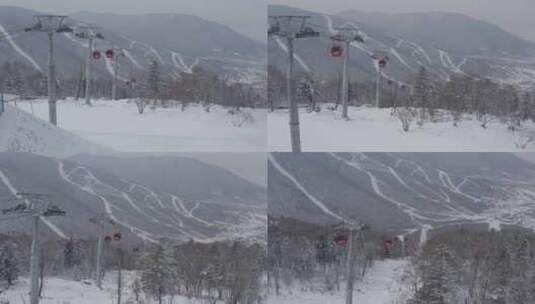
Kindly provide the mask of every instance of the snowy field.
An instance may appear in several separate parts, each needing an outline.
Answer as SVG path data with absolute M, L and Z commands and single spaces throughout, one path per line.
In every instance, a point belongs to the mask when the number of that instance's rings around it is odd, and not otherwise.
M 12 106 L 8 105 L 2 115 L 0 115 L 0 152 L 6 151 L 13 152 L 30 152 L 55 157 L 64 157 L 81 153 L 105 153 L 110 151 L 110 150 L 90 142 L 76 135 L 64 130 L 56 128 L 47 122 Z
M 75 281 L 52 277 L 45 278 L 45 282 L 42 297 L 39 304 L 117 304 L 116 273 L 109 273 L 104 278 L 102 290 L 98 289 L 94 283 L 88 280 L 80 281 Z M 29 282 L 28 278 L 22 278 L 12 287 L 8 290 L 0 294 L 0 304 L 7 299 L 9 304 L 25 304 L 29 303 L 28 289 Z M 130 287 L 132 283 L 135 273 L 133 272 L 123 272 L 124 276 L 124 288 L 121 294 L 122 302 L 125 303 L 134 299 L 134 295 Z M 185 297 L 176 296 L 172 298 L 168 297 L 164 298 L 164 303 L 169 304 L 207 304 L 206 300 L 196 299 L 189 299 Z M 142 293 L 141 297 L 145 304 L 153 304 L 158 302 Z
M 191 104 L 183 112 L 180 108 L 160 108 L 153 110 L 147 107 L 144 114 L 139 115 L 135 103 L 124 100 L 115 101 L 105 100 L 95 100 L 92 107 L 83 105 L 83 101 L 75 101 L 71 99 L 58 101 L 58 126 L 96 144 L 121 152 L 266 152 L 266 124 L 267 117 L 266 110 L 260 109 L 242 109 L 244 114 L 232 115 L 228 113 L 228 109 L 218 106 L 212 106 L 210 112 L 206 112 L 202 106 Z M 44 99 L 31 102 L 18 102 L 18 107 L 43 119 L 48 120 L 48 104 Z M 244 121 L 246 115 L 253 119 Z
M 400 300 L 405 299 L 406 293 L 405 289 L 400 282 L 402 273 L 407 264 L 407 260 L 385 260 L 383 261 L 377 261 L 369 271 L 364 280 L 355 284 L 355 290 L 353 296 L 354 303 L 363 304 L 387 304 L 404 303 Z M 271 295 L 268 299 L 268 304 L 298 304 L 302 303 L 313 304 L 341 304 L 345 303 L 345 293 L 342 291 L 334 293 L 327 293 L 323 294 L 319 293 L 303 292 L 297 289 L 294 289 L 280 296 Z
M 535 142 L 531 143 L 523 150 L 515 144 L 524 140 L 508 131 L 506 125 L 496 121 L 492 121 L 485 130 L 477 120 L 467 114 L 456 128 L 451 121 L 437 122 L 426 122 L 422 128 L 413 123 L 409 132 L 404 132 L 398 119 L 390 115 L 391 109 L 378 109 L 367 107 L 349 107 L 349 121 L 343 120 L 340 113 L 341 107 L 336 111 L 332 111 L 327 108 L 331 105 L 322 105 L 322 111 L 309 113 L 304 109 L 300 109 L 301 136 L 302 150 L 313 152 L 347 152 L 351 151 L 368 152 L 496 152 L 535 151 Z M 291 151 L 287 110 L 279 110 L 268 114 L 268 146 L 271 151 Z M 524 124 L 535 133 L 535 123 Z

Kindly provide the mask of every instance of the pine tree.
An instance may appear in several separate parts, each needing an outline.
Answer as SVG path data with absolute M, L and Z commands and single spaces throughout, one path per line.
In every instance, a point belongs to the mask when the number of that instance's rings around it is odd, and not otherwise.
M 13 64 L 8 66 L 8 74 L 5 79 L 4 86 L 5 92 L 16 95 L 21 99 L 25 98 L 27 95 L 27 88 L 26 81 L 21 73 L 20 69 L 17 64 Z
M 314 96 L 313 89 L 311 80 L 306 78 L 302 78 L 298 81 L 296 89 L 296 94 L 297 102 L 304 103 L 306 103 L 309 107 L 309 111 L 315 111 Z
M 160 98 L 160 90 L 162 86 L 161 80 L 160 70 L 160 66 L 156 60 L 152 60 L 150 63 L 147 77 L 146 78 L 146 85 L 144 89 L 147 91 L 145 93 L 148 98 L 153 100 L 153 108 L 156 104 L 156 103 Z
M 210 257 L 210 263 L 208 263 L 206 268 L 204 272 L 205 276 L 206 286 L 208 293 L 211 298 L 221 300 L 223 295 L 222 288 L 224 284 L 224 277 L 225 267 L 223 257 L 219 247 L 219 243 L 215 243 L 210 246 L 208 257 Z M 213 291 L 217 291 L 214 295 Z
M 455 269 L 456 269 L 453 257 L 447 246 L 443 244 L 440 244 L 435 247 L 427 258 L 426 265 L 427 265 L 426 270 L 424 273 L 423 286 L 419 291 L 416 298 L 418 302 L 416 303 L 439 304 L 451 303 L 447 300 L 452 296 L 451 292 L 453 288 L 455 279 Z
M 426 114 L 429 109 L 431 109 L 430 100 L 430 85 L 426 68 L 423 65 L 419 70 L 416 80 L 416 84 L 414 88 L 414 107 L 419 108 L 420 115 L 419 116 L 418 124 L 422 125 L 427 116 Z
M 74 265 L 74 243 L 71 237 L 65 244 L 63 254 L 64 252 L 64 266 L 68 269 L 72 268 Z
M 513 304 L 514 303 L 524 303 L 528 297 L 527 273 L 525 272 L 528 270 L 530 262 L 530 256 L 528 239 L 525 234 L 515 235 L 512 246 L 512 263 L 514 274 L 511 278 L 509 296 Z
M 168 293 L 170 288 L 170 282 L 172 278 L 170 264 L 164 248 L 162 245 L 155 245 L 154 247 L 150 248 L 147 254 L 143 258 L 142 262 L 143 268 L 141 278 L 142 287 L 145 292 L 156 299 L 159 304 L 162 304 L 164 295 Z
M 10 244 L 4 244 L 0 249 L 0 280 L 4 280 L 6 282 L 8 287 L 12 286 L 17 279 L 19 274 L 18 262 L 13 248 Z
M 132 283 L 130 286 L 130 288 L 134 296 L 135 303 L 140 303 L 141 298 L 142 286 L 142 285 L 139 279 L 137 277 Z

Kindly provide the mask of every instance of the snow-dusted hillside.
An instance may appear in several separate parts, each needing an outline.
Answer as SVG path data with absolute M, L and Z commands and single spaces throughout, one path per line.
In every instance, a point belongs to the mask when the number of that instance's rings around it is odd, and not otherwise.
M 367 275 L 360 281 L 355 284 L 353 298 L 355 303 L 364 304 L 383 304 L 402 303 L 401 298 L 405 293 L 405 288 L 401 282 L 401 276 L 404 269 L 407 265 L 407 260 L 383 260 L 376 262 Z M 339 304 L 344 303 L 345 295 L 343 290 L 336 292 L 321 292 L 321 290 L 309 291 L 304 292 L 295 286 L 283 290 L 281 296 L 271 295 L 268 299 L 268 304 L 298 304 L 302 303 L 313 304 Z
M 107 233 L 122 231 L 125 239 L 132 243 L 146 242 L 151 243 L 166 238 L 182 241 L 193 239 L 203 242 L 232 239 L 250 242 L 264 242 L 266 237 L 266 193 L 264 189 L 249 182 L 226 170 L 191 159 L 178 157 L 128 158 L 111 157 L 103 159 L 80 155 L 74 160 L 55 159 L 28 153 L 0 153 L 0 196 L 6 200 L 0 201 L 0 209 L 10 208 L 17 193 L 30 191 L 45 194 L 66 212 L 68 216 L 46 220 L 47 229 L 43 230 L 48 238 L 91 238 L 98 232 L 96 225 L 90 223 L 89 219 L 98 214 L 105 214 L 116 223 L 106 228 Z M 27 219 L 0 221 L 0 232 L 5 233 L 27 233 Z
M 474 75 L 520 86 L 527 89 L 535 87 L 535 44 L 521 39 L 489 23 L 483 22 L 461 14 L 435 13 L 405 14 L 379 14 L 348 11 L 335 15 L 331 15 L 279 5 L 270 5 L 269 15 L 311 15 L 310 24 L 322 34 L 318 39 L 302 39 L 295 43 L 297 73 L 312 73 L 316 78 L 323 79 L 336 78 L 340 74 L 342 59 L 329 57 L 329 51 L 333 44 L 329 37 L 336 34 L 336 27 L 347 26 L 358 27 L 366 42 L 351 44 L 351 56 L 349 64 L 349 73 L 354 81 L 374 81 L 377 73 L 377 65 L 371 55 L 381 53 L 389 57 L 389 62 L 383 73 L 384 77 L 400 83 L 412 83 L 420 66 L 425 67 L 436 79 L 444 81 L 449 79 L 451 75 Z M 268 43 L 268 60 L 270 65 L 277 66 L 282 72 L 287 63 L 287 47 L 284 42 L 278 39 L 270 39 Z
M 36 117 L 11 105 L 7 105 L 4 113 L 0 114 L 0 151 L 21 152 L 31 152 L 49 156 L 64 157 L 80 153 L 99 153 L 110 152 L 111 150 L 90 142 L 74 134 L 53 126 L 46 121 Z M 43 118 L 46 116 L 43 112 Z
M 66 21 L 71 27 L 86 23 L 96 24 L 100 25 L 104 39 L 94 40 L 94 49 L 102 52 L 114 46 L 123 50 L 126 55 L 118 60 L 121 66 L 119 70 L 120 80 L 129 78 L 147 68 L 150 60 L 156 60 L 168 74 L 175 75 L 182 72 L 191 73 L 193 68 L 200 67 L 232 80 L 250 83 L 257 83 L 261 80 L 264 69 L 265 53 L 263 45 L 239 34 L 227 26 L 205 20 L 195 16 L 176 14 L 117 15 L 80 12 L 72 16 Z M 0 34 L 8 39 L 0 41 L 0 63 L 13 62 L 17 61 L 40 73 L 46 73 L 47 59 L 47 38 L 43 33 L 33 32 L 24 32 L 24 29 L 34 23 L 33 15 L 41 13 L 22 8 L 9 6 L 0 6 Z M 86 40 L 81 39 L 70 33 L 56 34 L 56 57 L 63 59 L 57 62 L 58 72 L 65 77 L 76 77 L 84 63 L 88 45 Z M 110 59 L 94 60 L 93 66 L 95 78 L 111 79 L 113 70 Z M 203 35 L 191 36 L 192 31 L 201 31 Z M 189 43 L 183 43 L 185 38 Z
M 510 154 L 502 153 L 292 153 L 271 153 L 269 160 L 268 174 L 269 214 L 275 217 L 288 217 L 308 222 L 337 224 L 344 220 L 354 218 L 369 225 L 373 230 L 401 234 L 419 232 L 419 240 L 425 243 L 428 231 L 463 225 L 477 226 L 483 229 L 497 229 L 514 226 L 535 230 L 535 165 Z
M 266 151 L 266 109 L 242 109 L 242 112 L 233 115 L 229 113 L 229 109 L 219 106 L 212 106 L 209 113 L 203 107 L 194 104 L 189 105 L 183 112 L 180 107 L 151 109 L 147 107 L 143 115 L 139 114 L 136 104 L 127 100 L 112 101 L 108 100 L 94 100 L 92 108 L 69 98 L 58 102 L 58 126 L 94 143 L 122 152 L 257 152 Z M 18 107 L 43 119 L 48 119 L 48 103 L 44 100 L 38 100 L 31 102 L 19 102 Z M 10 113 L 5 113 L 8 118 Z
M 327 110 L 333 105 L 324 105 L 322 111 L 318 113 L 314 112 L 300 111 L 301 142 L 303 151 L 324 151 L 343 152 L 352 151 L 373 152 L 377 151 L 394 152 L 478 152 L 535 151 L 535 142 L 529 143 L 523 150 L 521 146 L 526 140 L 529 132 L 535 133 L 535 122 L 526 122 L 523 130 L 514 134 L 508 130 L 506 125 L 496 120 L 492 121 L 485 130 L 472 115 L 466 115 L 456 128 L 450 118 L 439 122 L 427 122 L 421 127 L 413 123 L 409 132 L 403 132 L 400 120 L 391 115 L 391 109 L 386 108 L 378 109 L 367 107 L 349 107 L 349 121 L 341 119 L 341 106 L 339 111 Z M 288 120 L 288 112 L 284 110 L 278 110 L 268 114 L 268 146 L 271 151 L 291 151 Z

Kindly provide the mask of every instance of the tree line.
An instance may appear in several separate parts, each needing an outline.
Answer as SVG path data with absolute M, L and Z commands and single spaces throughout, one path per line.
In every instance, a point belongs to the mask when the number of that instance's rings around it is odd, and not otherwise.
M 342 291 L 347 272 L 347 238 L 350 231 L 331 225 L 319 225 L 288 218 L 277 218 L 269 217 L 268 233 L 269 237 L 267 269 L 268 275 L 268 290 L 278 296 L 286 289 L 298 288 L 303 291 L 320 293 Z M 383 243 L 388 237 L 384 234 L 369 230 L 358 235 L 355 246 L 355 272 L 361 280 L 376 260 L 388 257 L 400 256 L 400 250 L 386 251 Z
M 405 131 L 409 131 L 411 126 L 414 122 L 421 126 L 425 123 L 445 119 L 451 120 L 455 127 L 463 120 L 463 114 L 473 114 L 480 123 L 482 128 L 486 128 L 491 121 L 496 120 L 506 124 L 510 130 L 514 131 L 521 128 L 523 123 L 527 121 L 535 121 L 535 92 L 522 90 L 512 85 L 500 83 L 487 78 L 480 78 L 475 75 L 461 74 L 451 74 L 447 82 L 434 80 L 426 67 L 421 67 L 415 77 L 407 83 L 399 83 L 395 81 L 383 78 L 380 87 L 380 108 L 392 108 L 392 114 L 399 118 Z M 341 77 L 328 80 L 320 80 L 312 73 L 303 73 L 294 78 L 295 97 L 299 104 L 306 105 L 309 111 L 319 111 L 322 103 L 334 104 L 335 110 L 341 102 L 342 95 Z M 286 85 L 286 75 L 275 66 L 269 65 L 268 70 L 268 104 L 271 110 L 281 107 L 285 107 L 287 98 Z M 376 88 L 376 82 L 370 81 L 350 81 L 348 89 L 351 105 L 358 106 L 375 104 Z
M 441 234 L 427 242 L 419 255 L 411 259 L 411 268 L 404 277 L 414 295 L 406 304 L 455 304 L 459 303 L 472 304 L 508 304 L 535 303 L 535 236 L 530 232 L 509 230 L 505 231 L 478 232 L 461 229 L 456 231 Z
M 131 74 L 127 81 L 118 81 L 117 94 L 118 98 L 142 100 L 144 104 L 152 107 L 163 107 L 180 105 L 184 108 L 189 104 L 201 104 L 207 107 L 214 104 L 239 109 L 243 107 L 265 107 L 265 95 L 262 90 L 250 84 L 232 81 L 225 76 L 218 75 L 200 67 L 195 67 L 191 73 L 170 73 L 164 70 L 156 60 L 152 60 L 144 71 Z M 36 72 L 26 65 L 19 62 L 8 62 L 0 66 L 0 92 L 17 95 L 23 98 L 42 97 L 47 95 L 47 79 L 45 75 Z M 59 98 L 72 97 L 77 99 L 85 96 L 85 82 L 83 70 L 81 68 L 77 76 L 69 77 L 62 75 L 58 75 L 56 90 Z M 101 77 L 95 77 L 92 81 L 92 98 L 110 98 L 112 89 L 109 75 Z
M 175 245 L 169 244 L 160 244 L 150 247 L 143 255 L 140 262 L 142 271 L 140 280 L 143 290 L 161 304 L 165 296 L 181 295 L 203 299 L 211 303 L 218 303 L 219 301 L 230 304 L 242 303 L 247 304 L 263 303 L 264 299 L 262 282 L 265 260 L 265 249 L 259 245 L 248 245 L 237 242 L 217 242 L 209 244 L 196 243 L 191 241 L 186 244 Z
M 262 281 L 265 269 L 265 247 L 261 245 L 229 241 L 202 243 L 191 240 L 185 243 L 167 240 L 163 240 L 159 244 L 134 246 L 112 241 L 106 241 L 104 246 L 102 276 L 114 274 L 114 287 L 118 296 L 129 294 L 121 303 L 139 304 L 155 302 L 161 304 L 177 296 L 201 299 L 209 303 L 244 304 L 256 304 L 265 302 Z M 46 278 L 52 276 L 65 278 L 70 280 L 87 282 L 95 278 L 95 268 L 97 239 L 70 239 L 58 241 L 47 241 L 42 243 L 40 253 L 39 276 L 40 294 L 47 286 Z M 0 235 L 0 294 L 17 283 L 19 276 L 29 276 L 30 245 L 31 241 L 27 236 Z M 134 279 L 127 282 L 122 272 L 129 271 L 136 273 Z

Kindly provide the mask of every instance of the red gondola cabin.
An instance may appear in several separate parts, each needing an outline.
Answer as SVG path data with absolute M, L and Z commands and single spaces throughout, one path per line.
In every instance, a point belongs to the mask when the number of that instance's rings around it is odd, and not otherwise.
M 339 235 L 334 238 L 333 243 L 336 246 L 346 246 L 348 242 L 348 237 L 345 235 Z
M 331 49 L 330 51 L 330 55 L 333 57 L 341 57 L 343 54 L 343 49 L 342 47 L 338 45 L 334 45 Z
M 380 61 L 379 59 L 379 67 L 381 68 L 385 68 L 387 63 L 385 59 L 381 59 Z

